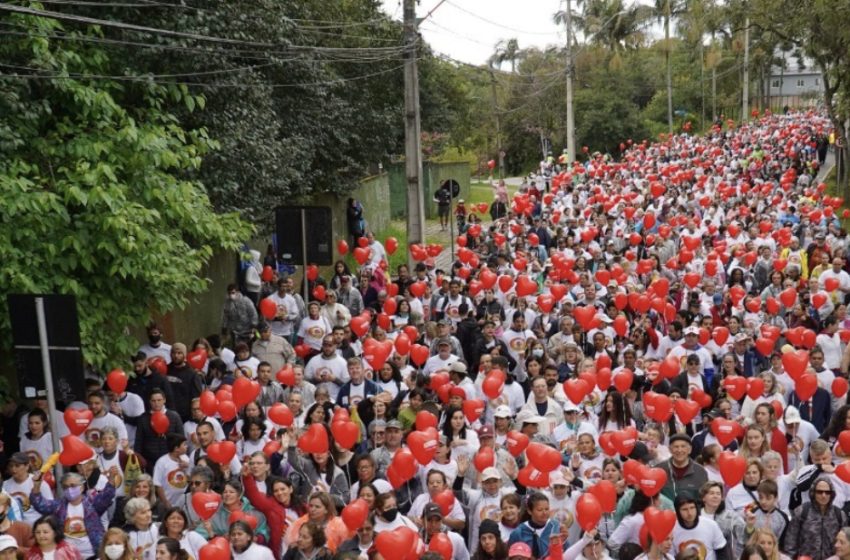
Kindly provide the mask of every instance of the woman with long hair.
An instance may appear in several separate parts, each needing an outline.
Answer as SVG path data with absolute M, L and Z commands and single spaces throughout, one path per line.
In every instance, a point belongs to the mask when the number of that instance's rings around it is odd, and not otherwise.
M 766 555 L 768 560 L 791 560 L 791 558 L 780 551 L 777 537 L 772 530 L 766 527 L 759 527 L 754 530 L 746 545 L 756 545 L 762 548 Z M 839 534 L 845 533 L 845 540 L 850 534 L 849 528 L 844 528 Z M 850 554 L 847 554 L 844 560 L 850 558 Z
M 257 452 L 262 452 L 266 444 L 270 441 L 267 432 L 266 424 L 261 419 L 253 417 L 247 417 L 244 421 L 241 427 L 241 438 L 237 444 L 237 456 L 241 458 L 249 457 Z
M 342 285 L 342 276 L 351 277 L 352 273 L 345 261 L 340 259 L 334 263 L 334 272 L 328 282 L 329 289 L 335 290 L 339 290 Z
M 788 467 L 788 441 L 785 433 L 779 428 L 774 405 L 764 402 L 757 405 L 753 412 L 753 425 L 758 427 L 764 432 L 769 448 L 770 449 L 779 453 L 783 461 L 783 469 L 787 471 Z M 746 440 L 744 448 L 748 447 Z
M 257 525 L 254 533 L 262 544 L 269 542 L 270 533 L 266 518 L 261 512 L 252 506 L 250 502 L 244 495 L 244 489 L 240 479 L 231 477 L 225 484 L 221 493 L 222 499 L 221 504 L 218 509 L 209 520 L 202 521 L 195 530 L 204 538 L 210 539 L 216 536 L 227 536 L 230 525 L 230 518 L 233 513 L 241 512 L 257 518 Z
M 54 451 L 47 414 L 42 409 L 36 408 L 29 413 L 27 423 L 28 430 L 20 440 L 20 450 L 28 455 L 30 459 L 30 464 L 33 471 L 40 469 L 42 465 Z
M 348 503 L 350 496 L 350 484 L 345 472 L 336 463 L 334 455 L 330 452 L 302 454 L 296 447 L 296 441 L 292 433 L 288 433 L 281 439 L 289 463 L 300 479 L 300 483 L 295 485 L 297 494 L 301 499 L 305 499 L 313 489 L 320 488 L 322 492 L 328 492 L 340 506 Z M 336 443 L 326 424 L 323 426 L 326 432 L 331 450 L 336 450 Z
M 617 391 L 612 389 L 607 392 L 598 424 L 599 433 L 610 431 L 618 431 L 635 425 L 630 408 L 622 394 Z
M 508 548 L 505 541 L 501 536 L 499 525 L 497 522 L 491 519 L 486 519 L 481 522 L 478 533 L 478 541 L 476 549 L 472 556 L 472 560 L 507 560 L 508 556 Z
M 724 486 L 722 482 L 708 481 L 700 489 L 699 494 L 703 505 L 701 515 L 715 521 L 718 525 L 727 541 L 731 546 L 732 557 L 738 557 L 743 547 L 743 539 L 738 536 L 744 534 L 745 525 L 742 516 L 726 508 L 726 504 L 724 500 Z
M 378 371 L 374 382 L 378 385 L 381 392 L 388 392 L 394 399 L 403 388 L 403 379 L 399 368 L 392 360 L 388 360 L 384 364 Z
M 304 509 L 295 500 L 293 484 L 287 479 L 270 476 L 266 482 L 267 493 L 261 492 L 247 465 L 243 465 L 242 478 L 246 496 L 252 505 L 265 515 L 270 527 L 280 527 L 281 531 L 275 530 L 271 531 L 269 545 L 276 557 L 279 557 L 287 550 L 282 538 L 288 527 L 298 519 L 304 513 Z
M 445 420 L 442 429 L 442 433 L 446 438 L 446 443 L 451 451 L 451 459 L 456 460 L 459 455 L 466 455 L 471 456 L 476 453 L 480 445 L 476 432 L 468 425 L 462 409 L 454 407 L 448 407 L 445 416 Z
M 764 392 L 753 400 L 750 396 L 746 396 L 742 405 L 740 414 L 748 421 L 752 419 L 756 406 L 763 403 L 770 404 L 774 402 L 778 402 L 784 410 L 786 401 L 781 392 L 781 387 L 777 381 L 776 377 L 769 369 L 758 374 L 758 378 L 762 380 L 764 384 Z
M 850 430 L 850 404 L 846 404 L 838 408 L 838 409 L 832 416 L 830 421 L 827 427 L 819 438 L 825 441 L 831 445 L 835 451 L 839 451 L 838 456 L 843 458 L 850 456 L 850 450 L 844 452 L 837 444 L 839 434 L 846 430 Z
M 757 487 L 764 474 L 764 469 L 759 458 L 751 458 L 747 460 L 747 466 L 744 477 L 741 483 L 729 489 L 725 500 L 726 508 L 731 510 L 742 516 L 744 508 L 753 503 L 758 501 Z
M 309 522 L 314 523 L 321 527 L 327 536 L 327 547 L 331 552 L 335 552 L 341 543 L 352 536 L 351 531 L 346 527 L 341 518 L 337 516 L 334 501 L 328 492 L 315 492 L 309 497 L 306 514 L 297 519 L 287 530 L 283 540 L 288 547 L 293 546 L 298 540 L 302 526 Z
M 749 426 L 745 429 L 744 440 L 743 444 L 739 450 L 739 454 L 746 459 L 759 459 L 768 451 L 770 451 L 770 444 L 764 429 L 754 424 Z

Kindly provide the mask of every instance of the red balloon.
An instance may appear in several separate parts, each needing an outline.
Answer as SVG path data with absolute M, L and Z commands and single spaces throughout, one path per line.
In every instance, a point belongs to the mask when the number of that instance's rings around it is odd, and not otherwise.
M 187 361 L 191 367 L 198 371 L 202 370 L 207 361 L 208 356 L 207 351 L 201 348 L 188 353 Z
M 615 387 L 620 393 L 624 393 L 631 388 L 633 381 L 634 375 L 632 371 L 624 368 L 617 373 L 613 378 L 613 383 Z
M 402 332 L 396 338 L 394 345 L 396 351 L 399 355 L 404 356 L 410 353 L 411 345 L 410 339 L 406 333 Z
M 346 240 L 339 240 L 337 243 L 337 250 L 338 252 L 341 256 L 347 254 L 349 250 L 349 245 Z
M 409 560 L 407 559 L 417 542 L 417 535 L 415 531 L 407 527 L 399 527 L 393 530 L 383 531 L 378 534 L 375 539 L 375 545 L 383 558 L 388 559 Z
M 68 467 L 80 464 L 90 459 L 95 458 L 95 451 L 85 443 L 77 436 L 72 434 L 61 437 L 62 447 L 62 451 L 59 457 L 59 461 L 63 466 Z
M 70 433 L 77 437 L 83 434 L 90 424 L 93 419 L 93 414 L 91 410 L 87 409 L 66 408 L 63 415 L 65 423 Z
M 813 397 L 817 389 L 817 376 L 812 373 L 803 373 L 795 382 L 795 392 L 803 402 L 807 401 Z
M 622 430 L 611 433 L 611 443 L 615 451 L 620 455 L 627 456 L 631 454 L 637 442 L 637 433 L 633 430 Z
M 388 255 L 393 255 L 398 247 L 398 240 L 394 237 L 388 237 L 385 242 L 385 249 Z
M 193 508 L 200 519 L 205 521 L 210 519 L 217 511 L 220 507 L 222 498 L 221 495 L 215 492 L 197 492 L 193 494 L 191 499 Z
M 159 435 L 163 435 L 167 433 L 169 428 L 170 423 L 168 417 L 164 412 L 160 411 L 155 411 L 151 416 L 150 420 L 151 426 L 154 432 Z
M 265 298 L 259 302 L 259 310 L 261 314 L 265 319 L 270 320 L 274 319 L 277 314 L 277 304 L 269 298 Z
M 216 544 L 211 541 L 199 549 L 199 560 L 231 560 L 231 554 L 229 544 Z
M 214 442 L 207 447 L 207 456 L 213 461 L 220 465 L 225 465 L 230 463 L 236 453 L 236 445 L 231 441 L 222 441 L 220 442 Z
M 447 488 L 434 495 L 432 501 L 440 507 L 443 516 L 448 516 L 452 510 L 455 503 L 455 497 L 453 491 Z
M 248 524 L 252 529 L 252 530 L 256 530 L 258 523 L 258 521 L 256 517 L 244 511 L 239 510 L 231 512 L 228 518 L 227 524 L 230 525 L 238 521 L 242 521 Z
M 245 377 L 238 377 L 233 384 L 233 403 L 237 408 L 241 408 L 251 402 L 254 402 L 260 394 L 262 389 L 258 382 L 249 379 Z
M 535 442 L 529 444 L 526 450 L 526 454 L 530 463 L 538 470 L 545 473 L 550 472 L 560 467 L 561 463 L 561 455 L 556 449 L 544 444 Z
M 214 393 L 209 390 L 204 390 L 200 396 L 200 407 L 205 416 L 214 416 L 218 410 L 218 401 Z
M 522 433 L 517 431 L 509 431 L 506 437 L 506 446 L 510 454 L 515 457 L 519 456 L 529 445 L 529 437 Z
M 496 399 L 501 395 L 505 382 L 504 375 L 495 374 L 494 372 L 499 370 L 495 370 L 487 374 L 482 384 L 482 390 L 487 397 L 491 399 Z
M 409 448 L 400 448 L 395 453 L 391 462 L 397 472 L 405 481 L 411 479 L 416 474 L 417 470 L 416 460 Z
M 486 468 L 495 466 L 495 454 L 492 447 L 481 447 L 474 457 L 473 460 L 473 464 L 478 472 L 482 472 Z
M 587 489 L 587 492 L 595 496 L 599 502 L 602 508 L 602 511 L 606 513 L 612 513 L 616 510 L 617 496 L 616 488 L 613 483 L 608 480 L 600 480 Z
M 326 428 L 320 424 L 311 424 L 307 430 L 298 440 L 297 444 L 299 448 L 306 453 L 320 454 L 328 452 L 329 448 L 329 440 Z
M 831 386 L 832 393 L 838 398 L 843 397 L 848 391 L 848 380 L 842 377 L 836 377 L 833 382 Z M 847 451 L 850 452 L 850 449 Z
M 596 528 L 602 516 L 603 510 L 599 501 L 593 494 L 587 493 L 583 493 L 579 498 L 576 504 L 576 511 L 578 524 L 585 532 L 590 531 Z
M 649 529 L 653 542 L 660 543 L 664 542 L 673 530 L 677 520 L 675 512 L 670 510 L 660 510 L 651 505 L 644 512 L 644 518 L 645 524 Z
M 574 378 L 566 381 L 563 386 L 565 393 L 571 402 L 577 405 L 580 404 L 592 389 L 592 385 L 588 384 L 584 379 Z
M 336 442 L 344 449 L 351 449 L 357 442 L 360 435 L 360 430 L 357 424 L 350 421 L 337 421 L 331 423 L 331 432 Z
M 417 413 L 415 420 L 416 430 L 423 431 L 429 428 L 437 429 L 438 425 L 438 418 L 430 412 L 425 410 L 422 410 Z
M 294 370 L 291 364 L 287 364 L 280 369 L 276 374 L 276 379 L 283 385 L 290 386 L 294 386 L 296 382 Z
M 430 356 L 430 352 L 427 346 L 418 344 L 414 344 L 410 352 L 410 359 L 417 367 L 421 367 L 427 360 Z
M 420 431 L 415 431 L 409 434 L 407 439 L 407 443 L 416 460 L 422 465 L 426 465 L 430 463 L 435 455 L 438 447 L 438 434 L 435 428 L 429 428 L 428 430 Z
M 444 560 L 452 560 L 453 554 L 453 546 L 448 534 L 439 532 L 430 539 L 428 550 L 440 554 Z
M 732 421 L 722 418 L 716 418 L 711 423 L 711 432 L 724 448 L 737 438 L 740 429 L 740 425 Z
M 699 403 L 692 400 L 688 400 L 679 398 L 674 405 L 674 409 L 677 416 L 683 424 L 688 424 L 699 414 L 701 407 Z
M 274 454 L 279 452 L 281 448 L 281 444 L 280 441 L 275 440 L 271 440 L 263 446 L 263 453 L 266 457 L 270 457 Z
M 111 391 L 119 395 L 125 392 L 128 382 L 128 378 L 125 372 L 121 369 L 115 368 L 107 376 L 107 384 Z
M 736 485 L 743 480 L 747 467 L 747 462 L 745 458 L 731 451 L 726 450 L 720 453 L 718 457 L 718 465 L 723 479 L 727 486 L 731 487 Z
M 646 468 L 641 473 L 641 477 L 639 483 L 639 487 L 644 494 L 651 497 L 661 492 L 667 481 L 667 473 L 661 468 Z
M 465 400 L 462 406 L 463 412 L 465 416 L 470 423 L 474 422 L 483 414 L 485 407 L 485 403 L 479 399 L 472 399 L 470 400 Z
M 160 375 L 165 376 L 167 372 L 167 364 L 164 359 L 160 356 L 156 356 L 148 360 L 148 365 L 152 370 Z
M 350 531 L 354 531 L 364 524 L 369 515 L 369 505 L 364 499 L 358 498 L 346 505 L 343 509 L 341 515 L 342 519 L 346 526 Z

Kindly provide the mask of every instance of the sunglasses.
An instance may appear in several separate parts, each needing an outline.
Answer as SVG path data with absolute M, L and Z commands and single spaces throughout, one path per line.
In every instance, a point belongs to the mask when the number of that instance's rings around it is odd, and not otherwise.
M 815 490 L 815 494 L 818 495 L 831 495 L 834 493 L 830 490 Z
M 196 481 L 190 481 L 190 485 L 194 487 L 200 486 L 206 483 L 204 481 L 200 481 L 194 480 Z

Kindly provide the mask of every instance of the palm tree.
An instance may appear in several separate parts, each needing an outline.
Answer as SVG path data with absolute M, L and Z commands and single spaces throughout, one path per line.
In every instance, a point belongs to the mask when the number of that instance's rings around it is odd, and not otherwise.
M 511 63 L 511 73 L 516 74 L 516 63 L 519 58 L 520 52 L 517 38 L 512 38 L 505 40 L 500 40 L 495 47 L 494 53 L 489 60 L 489 65 L 493 68 L 497 68 L 507 61 Z
M 648 7 L 635 4 L 630 7 L 626 7 L 623 0 L 590 0 L 586 5 L 582 15 L 577 18 L 577 26 L 589 39 L 590 43 L 609 51 L 609 69 L 619 69 L 621 65 L 620 53 L 639 47 L 645 40 L 644 26 L 651 15 Z

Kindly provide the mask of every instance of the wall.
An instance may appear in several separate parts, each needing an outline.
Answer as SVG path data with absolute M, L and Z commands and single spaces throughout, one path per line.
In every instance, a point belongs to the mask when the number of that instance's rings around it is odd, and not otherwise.
M 433 201 L 433 197 L 440 184 L 447 179 L 454 179 L 460 184 L 461 190 L 459 198 L 468 198 L 470 191 L 470 168 L 468 162 L 437 162 L 425 161 L 423 165 L 423 173 L 422 180 L 424 193 L 425 213 L 427 219 L 437 219 L 437 205 Z M 407 214 L 406 187 L 406 178 L 404 166 L 404 161 L 389 165 L 388 171 L 392 201 L 391 202 L 391 215 L 393 219 L 405 219 Z

